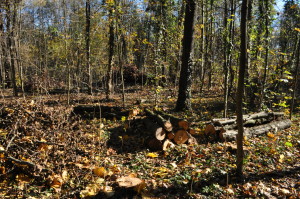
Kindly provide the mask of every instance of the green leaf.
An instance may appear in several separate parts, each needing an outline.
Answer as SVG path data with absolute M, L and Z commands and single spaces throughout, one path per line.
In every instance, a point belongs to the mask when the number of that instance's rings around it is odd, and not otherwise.
M 290 142 L 286 142 L 285 145 L 285 146 L 292 147 L 294 145 Z

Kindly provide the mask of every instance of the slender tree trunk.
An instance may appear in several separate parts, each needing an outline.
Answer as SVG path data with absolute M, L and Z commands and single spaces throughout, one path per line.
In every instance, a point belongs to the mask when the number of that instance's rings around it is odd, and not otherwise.
M 223 57 L 224 61 L 223 61 L 224 79 L 224 104 L 223 117 L 225 118 L 227 117 L 228 101 L 228 82 L 229 78 L 228 61 L 228 55 L 229 57 L 228 50 L 228 30 L 227 26 L 228 16 L 228 5 L 227 0 L 224 0 L 224 15 L 223 24 L 224 28 L 223 45 Z
M 176 108 L 177 111 L 181 111 L 187 109 L 191 109 L 191 100 L 190 102 L 191 94 L 192 72 L 192 68 L 193 62 L 192 64 L 193 56 L 193 43 L 194 27 L 196 12 L 195 14 L 196 8 L 196 4 L 194 0 L 188 0 L 187 3 L 185 11 L 184 30 L 183 42 L 182 61 L 179 84 L 179 90 Z
M 209 48 L 209 52 L 212 52 L 214 38 L 213 35 L 213 10 L 214 0 L 210 0 L 210 34 L 208 35 L 210 39 Z M 211 60 L 215 57 L 210 54 L 209 55 L 209 59 L 210 57 L 208 64 L 208 89 L 211 89 L 212 83 L 212 72 L 213 74 L 212 66 L 213 60 Z
M 90 35 L 91 17 L 91 13 L 90 0 L 86 0 L 86 39 L 85 37 L 86 43 L 86 65 L 88 72 L 88 92 L 91 96 L 92 92 L 92 75 L 91 66 L 90 51 L 91 53 L 90 44 Z
M 202 93 L 203 86 L 204 82 L 205 74 L 205 67 L 206 51 L 205 51 L 207 47 L 206 48 L 205 35 L 205 30 L 206 26 L 204 25 L 205 21 L 204 10 L 204 0 L 201 0 L 201 22 L 202 26 L 201 31 L 201 60 L 200 77 L 200 88 L 199 92 Z
M 259 110 L 261 110 L 264 102 L 265 90 L 267 76 L 268 70 L 269 61 L 268 63 L 269 49 L 269 13 L 270 15 L 269 8 L 269 0 L 264 0 L 265 2 L 265 12 L 266 10 L 265 19 L 265 26 L 266 30 L 265 37 L 265 54 L 264 65 L 264 69 L 262 85 L 260 96 L 259 105 Z
M 3 18 L 2 9 L 0 9 L 0 88 L 4 88 L 5 73 L 4 64 L 3 65 L 4 61 L 4 31 Z
M 239 70 L 238 85 L 236 99 L 236 104 L 237 124 L 238 128 L 237 143 L 237 164 L 236 162 L 237 168 L 236 173 L 239 178 L 243 178 L 243 161 L 244 157 L 243 146 L 243 135 L 244 131 L 243 126 L 243 113 L 242 109 L 243 105 L 244 81 L 245 69 L 246 69 L 247 61 L 247 24 L 248 0 L 243 0 L 242 2 L 241 15 L 241 20 L 240 29 L 241 33 L 240 56 L 240 63 Z
M 112 8 L 110 8 L 109 13 L 109 49 L 108 66 L 107 83 L 106 99 L 110 99 L 113 89 L 113 80 L 112 82 L 113 69 L 112 65 L 114 50 L 114 42 L 115 38 L 114 31 L 114 25 L 113 12 Z
M 296 61 L 295 66 L 296 68 L 294 78 L 294 84 L 293 89 L 292 100 L 290 110 L 290 118 L 292 118 L 292 115 L 294 108 L 295 101 L 297 89 L 298 89 L 298 83 L 300 62 L 299 58 L 300 60 L 300 35 L 298 32 L 297 39 L 297 49 L 295 53 L 296 57 Z

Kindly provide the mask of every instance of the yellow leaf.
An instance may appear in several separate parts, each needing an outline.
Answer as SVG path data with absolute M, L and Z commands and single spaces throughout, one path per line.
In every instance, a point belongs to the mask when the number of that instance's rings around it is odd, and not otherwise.
M 67 170 L 63 170 L 62 174 L 62 178 L 65 183 L 69 178 L 68 171 Z
M 157 153 L 149 153 L 148 152 L 147 157 L 155 158 L 159 156 Z
M 284 159 L 284 155 L 282 154 L 281 153 L 279 160 L 280 163 L 283 163 Z
M 107 174 L 107 172 L 105 168 L 103 167 L 97 167 L 93 169 L 94 174 L 102 178 L 106 176 Z
M 295 28 L 294 30 L 298 31 L 299 32 L 300 32 L 300 28 Z
M 276 137 L 275 136 L 273 133 L 269 132 L 267 134 L 268 137 L 272 138 Z
M 98 191 L 97 192 L 97 187 L 96 187 L 89 185 L 85 188 L 85 189 L 80 192 L 80 197 L 83 198 L 94 196 L 96 195 Z

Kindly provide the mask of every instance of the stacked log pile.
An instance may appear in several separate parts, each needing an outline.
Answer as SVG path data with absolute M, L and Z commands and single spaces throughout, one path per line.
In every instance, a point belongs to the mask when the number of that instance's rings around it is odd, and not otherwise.
M 273 131 L 282 130 L 290 127 L 292 122 L 284 117 L 284 113 L 280 112 L 260 112 L 252 114 L 243 116 L 244 124 L 244 136 L 251 137 L 261 135 Z M 236 119 L 234 118 L 222 118 L 218 119 L 212 119 L 212 121 L 208 122 L 205 129 L 205 133 L 206 137 L 210 140 L 229 141 L 236 140 L 236 136 L 238 133 Z
M 197 132 L 191 128 L 191 124 L 187 120 L 179 118 L 161 111 L 153 111 L 149 109 L 144 109 L 144 111 L 134 110 L 124 110 L 118 107 L 87 105 L 80 105 L 73 108 L 73 113 L 78 114 L 84 117 L 100 117 L 121 119 L 123 117 L 128 118 L 129 124 L 126 128 L 126 134 L 131 134 L 135 136 L 138 134 L 144 138 L 148 147 L 153 150 L 165 150 L 177 144 L 198 144 L 197 140 L 201 142 L 228 141 L 236 140 L 236 136 L 238 133 L 236 119 L 235 117 L 214 119 L 206 123 L 204 132 Z M 244 135 L 248 137 L 256 136 L 288 128 L 291 126 L 291 121 L 285 118 L 284 113 L 280 112 L 260 112 L 243 116 L 244 124 Z
M 155 150 L 165 150 L 171 147 L 175 144 L 197 144 L 197 140 L 193 136 L 195 130 L 191 129 L 189 124 L 186 120 L 175 117 L 158 111 L 154 112 L 148 109 L 145 109 L 145 114 L 147 117 L 143 120 L 145 128 L 153 137 L 146 142 L 150 149 Z

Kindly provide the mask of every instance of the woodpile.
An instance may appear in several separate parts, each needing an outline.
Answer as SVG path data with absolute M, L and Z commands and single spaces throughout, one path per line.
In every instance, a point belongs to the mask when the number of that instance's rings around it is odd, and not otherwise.
M 144 110 L 146 116 L 143 121 L 146 131 L 151 135 L 149 140 L 147 142 L 148 147 L 153 150 L 165 150 L 172 147 L 176 144 L 197 144 L 197 140 L 193 136 L 194 130 L 190 129 L 190 125 L 186 120 L 175 117 L 174 116 L 157 111 L 155 112 L 148 109 Z
M 292 122 L 284 117 L 284 113 L 280 112 L 260 112 L 243 116 L 244 124 L 244 136 L 251 137 L 261 135 L 273 131 L 282 130 L 290 127 Z M 236 136 L 238 133 L 236 119 L 234 118 L 221 118 L 219 119 L 212 119 L 209 123 L 208 121 L 205 130 L 205 136 L 211 141 L 215 140 L 222 141 L 229 141 L 236 140 Z
M 78 114 L 84 117 L 100 117 L 120 119 L 124 117 L 128 119 L 128 123 L 124 127 L 126 130 L 125 134 L 130 134 L 133 136 L 142 136 L 145 140 L 146 145 L 153 151 L 165 150 L 175 145 L 186 144 L 196 144 L 199 142 L 203 143 L 219 141 L 231 141 L 235 140 L 238 133 L 236 119 L 235 117 L 229 118 L 216 118 L 206 123 L 204 130 L 197 134 L 195 129 L 191 128 L 191 124 L 186 120 L 161 111 L 153 111 L 149 109 L 145 109 L 142 111 L 133 109 L 131 110 L 124 110 L 118 107 L 87 105 L 80 105 L 73 108 L 73 113 Z M 280 112 L 260 112 L 243 116 L 244 136 L 251 137 L 265 134 L 269 132 L 274 132 L 288 128 L 291 126 L 291 121 L 285 118 L 284 113 Z

